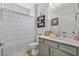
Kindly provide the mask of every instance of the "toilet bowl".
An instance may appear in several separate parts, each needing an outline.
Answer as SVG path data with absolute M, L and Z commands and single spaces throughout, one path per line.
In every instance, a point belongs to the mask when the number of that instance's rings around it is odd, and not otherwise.
M 32 56 L 33 55 L 37 55 L 39 51 L 38 46 L 40 45 L 36 42 L 32 42 L 34 43 L 29 44 L 29 48 L 30 48 Z

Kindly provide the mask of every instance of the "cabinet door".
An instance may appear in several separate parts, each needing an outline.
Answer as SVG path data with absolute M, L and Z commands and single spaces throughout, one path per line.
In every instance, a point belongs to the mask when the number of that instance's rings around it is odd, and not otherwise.
M 49 46 L 42 44 L 40 44 L 39 49 L 39 55 L 42 56 L 49 56 Z
M 54 56 L 70 56 L 70 55 L 63 52 L 59 50 L 52 48 L 51 49 L 51 54 L 49 55 Z
M 1 47 L 0 49 L 0 57 L 1 55 Z
M 2 47 L 0 45 L 0 56 L 2 56 Z

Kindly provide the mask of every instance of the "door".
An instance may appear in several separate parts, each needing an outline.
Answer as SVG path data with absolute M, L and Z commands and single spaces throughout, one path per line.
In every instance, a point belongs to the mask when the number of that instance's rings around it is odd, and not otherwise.
M 49 56 L 49 46 L 46 45 L 41 43 L 39 47 L 39 56 Z

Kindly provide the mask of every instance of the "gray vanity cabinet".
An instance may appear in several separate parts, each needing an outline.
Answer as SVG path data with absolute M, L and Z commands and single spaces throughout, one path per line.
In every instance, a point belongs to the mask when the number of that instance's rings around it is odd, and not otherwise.
M 73 47 L 69 45 L 63 44 L 59 44 L 59 49 L 65 52 L 75 56 L 76 55 L 78 54 L 76 54 L 77 48 L 75 47 Z
M 79 56 L 79 47 L 74 46 L 62 43 L 55 41 L 44 38 L 39 38 L 39 55 L 42 56 Z
M 46 45 L 41 43 L 39 46 L 39 56 L 49 56 L 49 46 Z
M 0 57 L 1 55 L 1 46 L 0 48 Z
M 53 56 L 70 56 L 70 55 L 63 52 L 59 50 L 52 48 L 51 49 L 50 55 Z

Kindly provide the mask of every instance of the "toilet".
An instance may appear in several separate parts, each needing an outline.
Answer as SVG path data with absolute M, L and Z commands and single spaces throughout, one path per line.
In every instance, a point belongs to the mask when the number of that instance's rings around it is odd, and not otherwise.
M 31 51 L 31 55 L 37 55 L 39 51 L 38 47 L 39 48 L 38 46 L 40 45 L 36 42 L 32 42 L 34 43 L 29 44 L 29 47 Z

